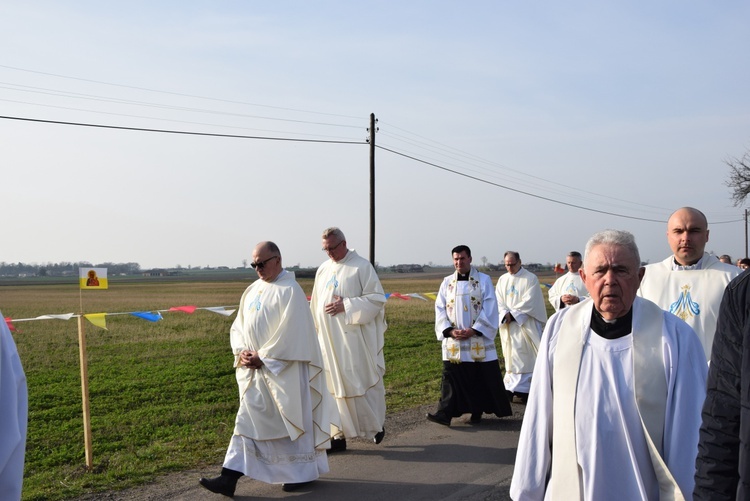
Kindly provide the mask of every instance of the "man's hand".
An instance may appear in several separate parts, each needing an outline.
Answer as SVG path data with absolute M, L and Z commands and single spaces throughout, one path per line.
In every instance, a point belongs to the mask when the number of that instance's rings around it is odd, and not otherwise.
M 326 304 L 324 308 L 326 313 L 332 316 L 345 311 L 344 307 L 343 300 L 340 296 L 335 296 L 334 294 L 333 298 L 333 302 Z
M 569 294 L 566 294 L 561 297 L 561 301 L 565 304 L 568 305 L 572 305 L 576 304 L 580 301 L 579 300 L 578 296 L 573 295 Z
M 245 350 L 240 353 L 240 362 L 242 366 L 252 369 L 258 369 L 264 365 L 262 361 L 258 355 L 258 351 Z
M 451 335 L 454 339 L 463 340 L 468 339 L 474 336 L 474 331 L 470 328 L 466 329 L 454 329 L 451 331 Z

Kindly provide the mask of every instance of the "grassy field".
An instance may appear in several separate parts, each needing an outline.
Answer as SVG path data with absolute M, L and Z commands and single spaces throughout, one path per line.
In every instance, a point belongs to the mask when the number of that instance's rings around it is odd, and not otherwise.
M 17 322 L 14 336 L 28 380 L 29 398 L 29 422 L 23 500 L 54 500 L 76 497 L 85 493 L 119 489 L 139 484 L 165 472 L 214 465 L 221 460 L 231 435 L 237 406 L 237 393 L 228 336 L 232 318 L 199 309 L 193 314 L 165 312 L 163 320 L 153 323 L 129 315 L 107 316 L 107 331 L 83 322 L 86 331 L 93 452 L 93 469 L 85 469 L 77 324 L 75 319 Z M 385 354 L 387 371 L 385 379 L 388 413 L 395 412 L 437 400 L 440 381 L 440 348 L 433 333 L 434 301 L 389 299 L 386 310 L 389 328 L 386 334 Z M 207 306 L 235 306 L 248 282 L 168 283 L 113 283 L 105 291 L 84 291 L 83 304 L 85 313 L 147 311 L 186 305 Z M 0 305 L 4 316 L 17 319 L 80 311 L 78 285 L 54 285 L 0 286 Z M 436 292 L 441 279 L 383 279 L 386 292 Z M 313 281 L 305 278 L 299 282 L 309 294 Z

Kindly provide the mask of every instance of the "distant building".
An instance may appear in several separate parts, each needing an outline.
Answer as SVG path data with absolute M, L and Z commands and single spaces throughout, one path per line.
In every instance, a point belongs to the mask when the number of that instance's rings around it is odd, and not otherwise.
M 399 273 L 413 273 L 424 272 L 424 266 L 415 264 L 400 264 L 391 267 L 392 271 Z

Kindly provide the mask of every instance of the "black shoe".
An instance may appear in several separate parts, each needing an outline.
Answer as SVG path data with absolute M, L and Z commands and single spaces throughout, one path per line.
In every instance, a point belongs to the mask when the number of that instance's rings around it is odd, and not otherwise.
M 481 423 L 482 419 L 482 413 L 473 413 L 470 418 L 469 422 L 472 424 L 477 424 Z
M 520 392 L 515 392 L 515 394 L 514 394 L 518 399 L 520 403 L 525 404 L 527 403 L 528 399 L 528 393 Z
M 286 492 L 292 492 L 305 487 L 311 484 L 312 484 L 313 481 L 306 481 L 308 482 L 292 483 L 286 483 L 282 484 L 282 490 Z
M 385 431 L 383 427 L 383 429 L 375 435 L 373 440 L 375 444 L 380 444 L 382 441 L 385 435 Z
M 329 450 L 329 453 L 340 452 L 346 451 L 346 440 L 347 439 L 344 438 L 340 439 L 331 439 L 331 446 Z
M 450 426 L 451 419 L 446 416 L 441 412 L 439 411 L 434 414 L 427 413 L 426 418 L 430 421 L 446 426 Z
M 236 488 L 237 478 L 232 478 L 226 475 L 222 475 L 214 478 L 200 478 L 199 481 L 200 485 L 212 492 L 224 495 L 229 497 L 233 497 Z

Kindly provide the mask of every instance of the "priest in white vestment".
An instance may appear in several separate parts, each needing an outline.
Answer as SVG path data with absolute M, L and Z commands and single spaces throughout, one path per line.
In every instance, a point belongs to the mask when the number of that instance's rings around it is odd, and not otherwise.
M 566 264 L 569 271 L 557 279 L 548 292 L 548 298 L 550 303 L 556 311 L 568 306 L 579 303 L 590 296 L 579 274 L 579 270 L 582 265 L 582 257 L 579 251 L 571 251 L 566 258 Z
M 233 434 L 225 457 L 221 476 L 212 479 L 202 478 L 199 483 L 213 492 L 233 496 L 238 478 L 244 475 L 268 483 L 281 484 L 284 491 L 295 490 L 329 471 L 326 450 L 330 447 L 331 429 L 337 426 L 338 418 L 333 401 L 326 387 L 321 354 L 305 293 L 296 281 L 294 274 L 283 269 L 279 248 L 272 242 L 263 242 L 254 247 L 252 264 L 260 278 L 249 286 L 243 294 L 236 318 L 230 330 L 231 347 L 234 355 L 240 403 Z
M 507 272 L 498 279 L 496 290 L 500 326 L 499 331 L 506 371 L 504 382 L 506 390 L 515 394 L 524 401 L 529 391 L 541 335 L 547 316 L 543 295 L 538 279 L 534 274 L 524 269 L 518 252 L 509 251 L 504 254 L 504 262 Z
M 1 326 L 0 324 L 0 492 L 2 499 L 12 501 L 21 499 L 27 431 L 28 405 L 27 382 L 15 344 L 8 326 L 0 313 Z
M 587 242 L 582 276 L 592 299 L 564 309 L 553 315 L 545 328 L 520 436 L 510 493 L 513 500 L 692 500 L 702 403 L 704 399 L 707 368 L 700 343 L 694 332 L 686 323 L 647 300 L 635 296 L 643 273 L 638 250 L 632 234 L 623 231 L 607 230 L 596 234 Z
M 322 247 L 329 257 L 317 270 L 310 304 L 325 365 L 327 385 L 335 400 L 341 419 L 341 431 L 335 429 L 330 452 L 346 450 L 346 438 L 364 438 L 379 443 L 383 440 L 386 410 L 384 380 L 385 366 L 383 350 L 386 327 L 385 312 L 386 297 L 376 272 L 371 263 L 347 247 L 346 238 L 339 228 L 334 227 L 324 230 L 322 237 Z
M 451 250 L 456 271 L 442 281 L 435 303 L 435 333 L 442 346 L 443 372 L 441 386 L 441 393 L 436 412 L 427 414 L 427 420 L 449 427 L 451 420 L 466 413 L 470 413 L 470 423 L 477 424 L 481 422 L 483 413 L 494 414 L 498 417 L 512 415 L 511 406 L 505 391 L 494 341 L 497 334 L 498 319 L 496 301 L 490 277 L 471 266 L 471 251 L 468 246 L 460 245 Z
M 742 271 L 734 266 L 720 262 L 718 258 L 705 252 L 705 246 L 709 238 L 708 224 L 705 215 L 697 209 L 685 207 L 674 212 L 668 220 L 667 229 L 667 238 L 673 254 L 662 262 L 646 265 L 644 278 L 641 283 L 639 295 L 654 302 L 663 309 L 676 315 L 686 322 L 694 329 L 700 340 L 704 350 L 706 361 L 710 360 L 711 351 L 720 305 L 724 291 L 729 282 Z

